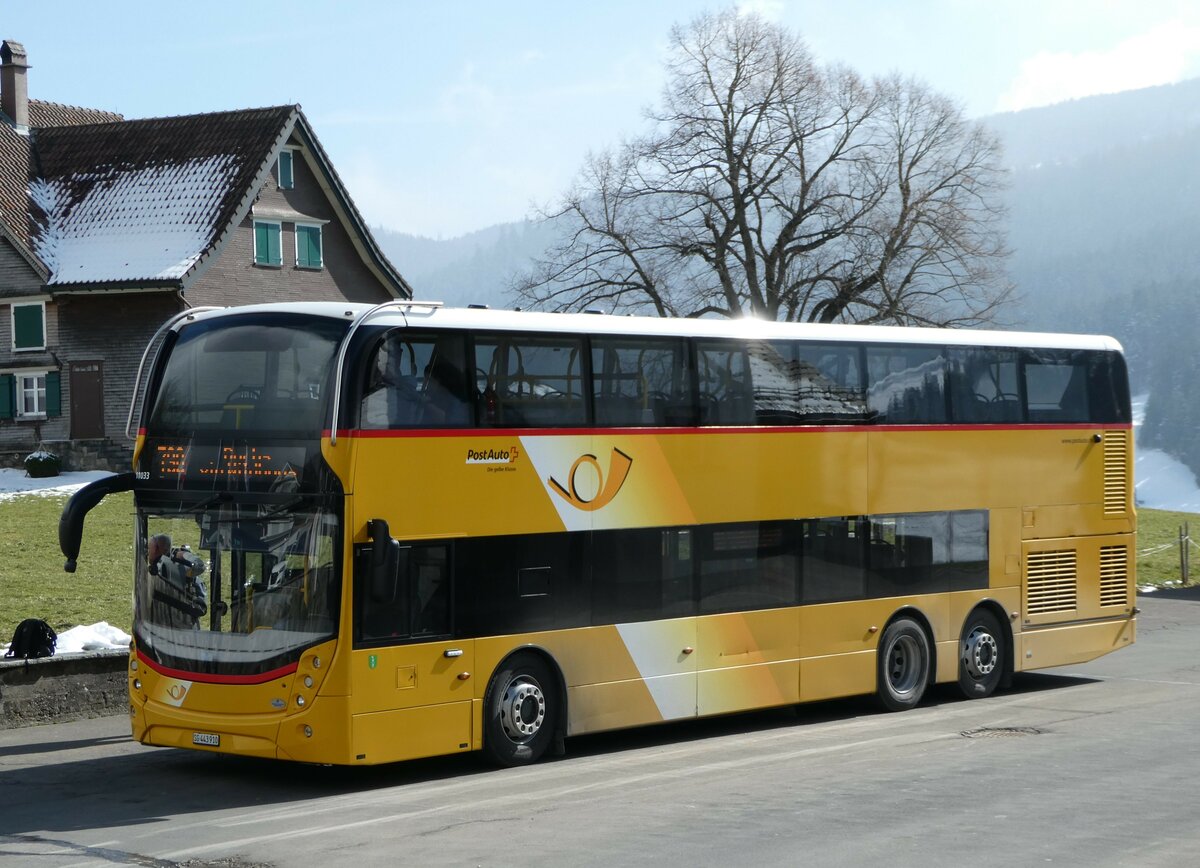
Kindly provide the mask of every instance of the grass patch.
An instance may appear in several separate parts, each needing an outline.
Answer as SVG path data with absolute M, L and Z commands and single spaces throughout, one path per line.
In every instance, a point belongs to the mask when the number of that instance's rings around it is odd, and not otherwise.
M 74 626 L 105 621 L 128 632 L 132 621 L 133 519 L 132 493 L 127 492 L 107 497 L 87 515 L 77 573 L 63 572 L 64 559 L 58 547 L 58 519 L 69 496 L 20 495 L 0 502 L 0 641 L 8 642 L 18 622 L 29 616 L 44 619 L 59 633 Z
M 40 617 L 60 632 L 76 625 L 104 621 L 130 632 L 132 616 L 133 522 L 132 494 L 127 492 L 107 497 L 87 515 L 77 573 L 65 574 L 57 537 L 58 519 L 69 496 L 22 495 L 0 502 L 0 638 L 6 642 L 19 622 L 26 617 Z M 1179 581 L 1178 527 L 1187 521 L 1200 543 L 1200 514 L 1140 509 L 1137 565 L 1139 585 L 1160 585 Z M 1193 550 L 1196 556 L 1192 571 L 1192 583 L 1200 583 L 1200 551 Z M 1162 548 L 1153 554 L 1140 554 Z
M 1180 569 L 1179 530 L 1181 525 L 1188 523 L 1193 538 L 1200 544 L 1200 514 L 1167 511 L 1138 508 L 1137 579 L 1139 585 L 1165 586 L 1169 583 L 1179 583 L 1181 579 Z M 1200 583 L 1200 552 L 1193 545 L 1190 572 L 1191 585 Z

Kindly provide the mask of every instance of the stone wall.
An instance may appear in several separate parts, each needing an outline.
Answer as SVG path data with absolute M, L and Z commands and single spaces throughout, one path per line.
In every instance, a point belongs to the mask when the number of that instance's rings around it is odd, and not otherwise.
M 127 713 L 129 705 L 127 671 L 129 652 L 122 650 L 70 654 L 26 661 L 0 660 L 0 729 L 6 729 Z

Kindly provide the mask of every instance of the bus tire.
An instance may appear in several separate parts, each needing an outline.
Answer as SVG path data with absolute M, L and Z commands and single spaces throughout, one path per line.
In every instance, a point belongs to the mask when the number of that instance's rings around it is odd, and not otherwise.
M 998 618 L 989 609 L 975 609 L 965 622 L 960 642 L 958 685 L 961 692 L 968 699 L 988 697 L 996 690 L 1004 676 L 1007 656 L 1005 632 Z
M 560 704 L 556 692 L 557 679 L 548 664 L 536 654 L 521 653 L 511 656 L 492 677 L 484 697 L 484 750 L 491 760 L 501 766 L 510 767 L 530 764 L 538 760 L 552 743 L 557 729 Z
M 903 711 L 916 706 L 922 698 L 929 680 L 931 657 L 929 640 L 921 626 L 914 619 L 902 617 L 892 622 L 884 631 L 877 650 L 877 697 L 887 711 Z

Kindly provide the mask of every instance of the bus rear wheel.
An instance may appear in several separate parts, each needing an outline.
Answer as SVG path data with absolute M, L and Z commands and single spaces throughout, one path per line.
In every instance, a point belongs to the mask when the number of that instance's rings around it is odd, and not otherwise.
M 959 689 L 966 698 L 983 698 L 992 694 L 1000 683 L 1004 673 L 1006 654 L 1004 630 L 996 616 L 986 609 L 979 609 L 972 613 L 964 626 L 960 644 Z
M 890 711 L 903 711 L 916 706 L 922 697 L 929 680 L 931 661 L 930 645 L 925 632 L 917 622 L 909 618 L 900 618 L 893 622 L 885 629 L 877 651 L 877 696 L 884 708 Z
M 556 680 L 549 666 L 538 656 L 531 654 L 518 654 L 506 661 L 493 677 L 485 694 L 484 711 L 484 750 L 496 764 L 507 767 L 529 764 L 539 760 L 553 740 L 558 724 L 559 705 L 555 690 Z

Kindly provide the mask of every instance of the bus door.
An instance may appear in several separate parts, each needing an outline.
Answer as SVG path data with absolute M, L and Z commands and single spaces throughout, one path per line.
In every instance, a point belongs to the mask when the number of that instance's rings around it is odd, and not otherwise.
M 451 640 L 451 597 L 448 544 L 442 543 L 403 545 L 395 543 L 394 582 L 371 583 L 369 567 L 355 570 L 364 586 L 357 589 L 354 661 L 353 665 L 354 755 L 376 763 L 469 749 L 471 738 L 471 709 L 474 644 L 469 641 Z M 360 565 L 371 556 L 369 548 L 359 555 Z

